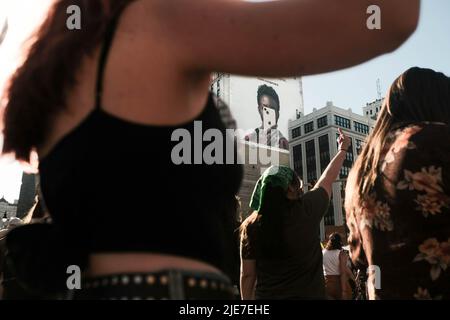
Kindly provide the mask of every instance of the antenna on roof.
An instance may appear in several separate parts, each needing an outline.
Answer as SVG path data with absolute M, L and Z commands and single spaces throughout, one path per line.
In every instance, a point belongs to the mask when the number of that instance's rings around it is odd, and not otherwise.
M 377 91 L 378 99 L 381 99 L 382 97 L 381 86 L 381 82 L 379 78 L 377 80 Z

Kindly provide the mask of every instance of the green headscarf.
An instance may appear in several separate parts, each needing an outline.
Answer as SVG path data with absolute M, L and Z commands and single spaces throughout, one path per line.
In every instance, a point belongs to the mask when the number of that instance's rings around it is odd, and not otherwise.
M 264 200 L 265 194 L 268 186 L 275 187 L 280 187 L 284 190 L 287 191 L 289 185 L 293 179 L 294 173 L 289 167 L 285 166 L 271 166 L 265 171 L 259 179 L 256 185 L 251 198 L 250 204 L 250 208 L 257 211 L 261 209 L 262 204 Z

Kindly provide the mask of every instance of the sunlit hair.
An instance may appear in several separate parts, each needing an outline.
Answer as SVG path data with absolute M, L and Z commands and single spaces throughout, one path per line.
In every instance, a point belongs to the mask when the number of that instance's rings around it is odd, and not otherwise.
M 2 100 L 1 106 L 5 105 L 4 117 L 4 141 L 2 153 L 14 153 L 18 160 L 29 161 L 32 153 L 45 142 L 52 123 L 53 117 L 65 109 L 67 96 L 76 83 L 77 72 L 85 58 L 92 55 L 99 44 L 103 40 L 106 28 L 114 15 L 134 0 L 57 0 L 51 7 L 45 20 L 32 38 L 32 44 L 26 55 L 26 59 L 11 77 Z M 82 30 L 68 30 L 66 24 L 68 16 L 67 8 L 72 5 L 77 5 L 82 13 Z
M 347 181 L 345 205 L 346 213 L 351 212 L 353 208 L 358 207 L 365 196 L 369 194 L 373 188 L 377 175 L 377 168 L 384 150 L 388 143 L 387 139 L 390 132 L 413 123 L 422 122 L 437 122 L 450 124 L 450 79 L 442 73 L 436 72 L 430 69 L 414 67 L 409 69 L 397 78 L 391 86 L 384 102 L 376 124 L 373 130 L 366 140 L 365 144 L 350 173 Z

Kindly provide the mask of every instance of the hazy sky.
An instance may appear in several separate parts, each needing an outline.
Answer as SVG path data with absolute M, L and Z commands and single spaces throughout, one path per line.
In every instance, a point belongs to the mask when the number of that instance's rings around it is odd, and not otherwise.
M 414 66 L 428 67 L 450 75 L 450 0 L 423 0 L 420 24 L 415 34 L 397 51 L 349 69 L 322 75 L 305 77 L 303 81 L 304 91 L 305 113 L 311 112 L 313 108 L 320 108 L 326 105 L 326 101 L 333 101 L 336 106 L 344 108 L 352 108 L 353 112 L 362 113 L 362 107 L 367 103 L 377 98 L 376 80 L 380 78 L 383 95 L 395 78 L 409 67 Z M 6 39 L 0 48 L 0 91 L 6 75 L 12 71 L 18 54 L 17 48 L 20 41 L 32 30 L 33 26 L 41 17 L 50 0 L 0 0 L 0 18 L 7 11 L 10 28 Z M 7 200 L 12 201 L 18 197 L 21 175 L 19 165 L 10 163 L 5 159 L 0 159 L 0 198 L 3 194 Z M 402 19 L 402 13 L 398 12 L 398 18 Z
M 392 54 L 385 55 L 358 66 L 341 71 L 320 75 L 305 77 L 303 83 L 304 89 L 305 113 L 311 112 L 313 108 L 325 107 L 326 101 L 333 101 L 336 106 L 346 108 L 352 108 L 353 112 L 362 113 L 362 108 L 366 103 L 377 99 L 377 91 L 376 80 L 380 79 L 383 96 L 387 91 L 390 85 L 403 71 L 413 66 L 428 67 L 444 73 L 450 77 L 450 0 L 422 0 L 421 16 L 419 26 L 415 34 L 400 48 Z M 402 18 L 401 11 L 397 17 Z

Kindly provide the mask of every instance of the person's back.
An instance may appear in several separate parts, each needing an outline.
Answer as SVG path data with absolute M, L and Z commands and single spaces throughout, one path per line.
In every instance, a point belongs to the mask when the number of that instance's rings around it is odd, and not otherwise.
M 299 200 L 291 202 L 284 215 L 286 219 L 283 223 L 283 254 L 275 257 L 268 257 L 263 251 L 258 255 L 256 251 L 256 246 L 258 242 L 257 220 L 246 227 L 250 243 L 253 244 L 254 256 L 247 256 L 247 258 L 255 258 L 257 278 L 255 295 L 256 299 L 321 299 L 325 298 L 324 285 L 324 280 L 322 272 L 322 256 L 319 238 L 320 232 L 320 221 L 328 206 L 328 197 L 324 189 L 321 188 L 308 192 Z
M 331 250 L 325 249 L 322 251 L 323 257 L 323 268 L 324 274 L 325 276 L 330 275 L 339 276 L 340 274 L 340 263 L 339 256 L 341 252 L 341 250 Z
M 349 239 L 354 263 L 368 269 L 368 294 L 370 299 L 450 299 L 450 238 L 450 78 L 433 70 L 414 67 L 403 73 L 392 85 L 376 126 L 364 150 L 349 177 L 346 193 L 347 224 L 350 230 Z M 368 167 L 373 169 L 373 176 Z

